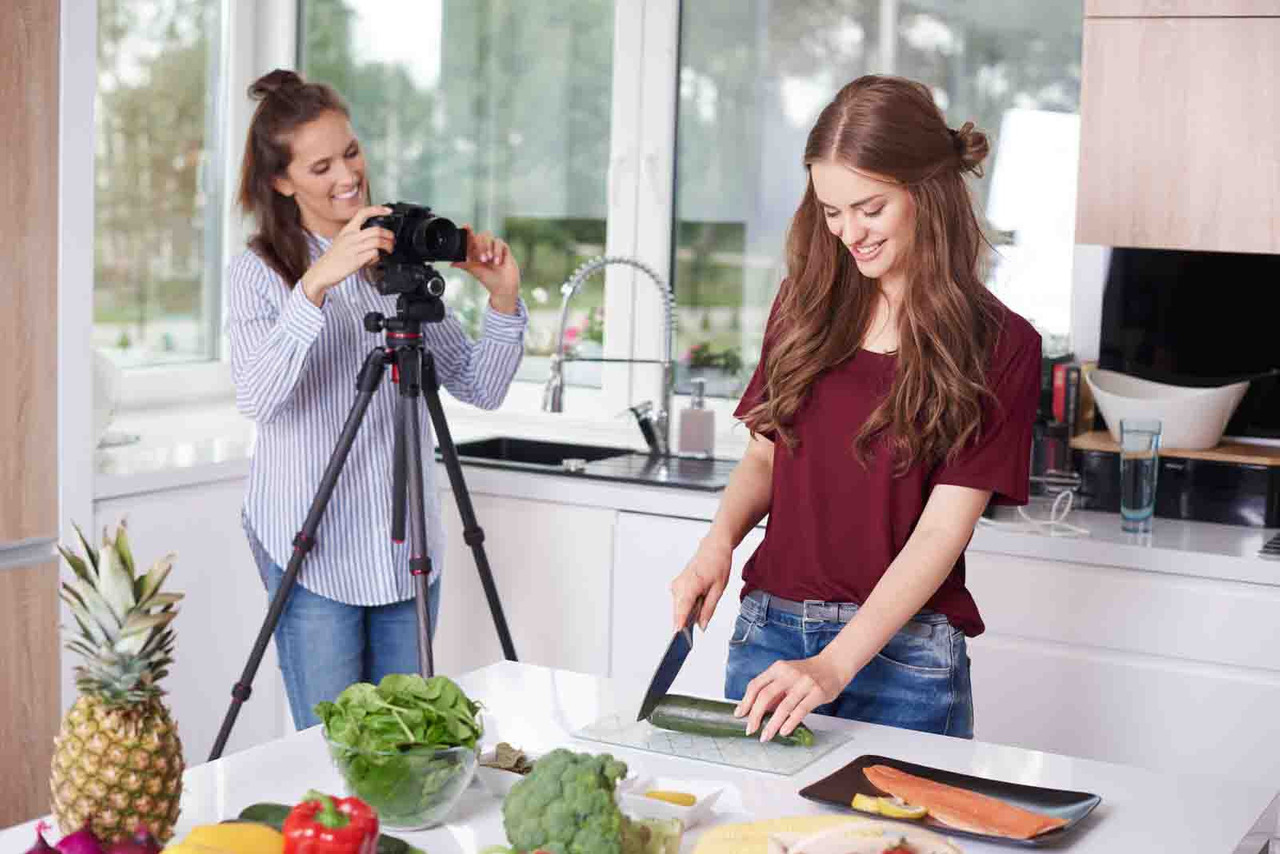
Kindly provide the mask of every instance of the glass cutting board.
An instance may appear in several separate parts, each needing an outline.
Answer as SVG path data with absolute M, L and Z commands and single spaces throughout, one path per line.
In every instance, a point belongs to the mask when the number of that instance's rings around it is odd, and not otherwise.
M 809 747 L 770 743 L 764 744 L 755 738 L 716 737 L 675 732 L 656 728 L 647 721 L 636 721 L 616 713 L 607 715 L 573 734 L 578 738 L 662 754 L 783 775 L 794 774 L 850 739 L 851 732 L 821 729 L 814 729 L 815 743 Z

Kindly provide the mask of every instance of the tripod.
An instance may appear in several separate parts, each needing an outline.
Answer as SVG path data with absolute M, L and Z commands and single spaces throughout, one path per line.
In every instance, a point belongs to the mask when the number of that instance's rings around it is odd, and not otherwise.
M 254 677 L 295 584 L 302 563 L 315 544 L 315 535 L 370 403 L 390 363 L 393 380 L 399 388 L 395 414 L 392 538 L 403 543 L 407 520 L 410 551 L 410 571 L 415 581 L 415 609 L 418 620 L 418 666 L 424 678 L 434 675 L 428 593 L 431 562 L 427 549 L 419 408 L 419 398 L 424 395 L 464 528 L 464 541 L 470 546 L 505 658 L 515 662 L 516 653 L 484 548 L 484 533 L 477 521 L 439 396 L 433 355 L 423 347 L 422 324 L 444 320 L 443 279 L 429 266 L 415 268 L 401 280 L 393 269 L 384 280 L 384 291 L 399 292 L 394 318 L 373 312 L 363 318 L 367 331 L 385 333 L 385 346 L 376 346 L 368 355 L 357 377 L 357 393 L 302 527 L 293 540 L 293 552 L 242 673 L 232 689 L 232 699 L 209 758 L 211 762 L 221 756 L 242 704 L 250 697 Z

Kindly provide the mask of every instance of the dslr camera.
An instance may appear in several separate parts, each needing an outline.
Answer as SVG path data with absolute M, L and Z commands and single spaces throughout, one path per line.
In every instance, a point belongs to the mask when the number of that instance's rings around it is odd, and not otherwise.
M 430 208 L 409 203 L 396 202 L 385 204 L 393 211 L 389 214 L 372 216 L 365 221 L 363 228 L 382 227 L 392 232 L 395 241 L 392 253 L 383 253 L 375 266 L 375 283 L 382 294 L 421 293 L 438 298 L 444 294 L 444 279 L 428 265 L 437 261 L 466 261 L 467 233 L 447 218 L 433 214 Z

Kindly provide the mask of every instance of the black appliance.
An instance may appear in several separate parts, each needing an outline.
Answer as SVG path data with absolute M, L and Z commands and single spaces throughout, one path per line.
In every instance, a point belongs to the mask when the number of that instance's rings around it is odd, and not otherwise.
M 1262 374 L 1280 367 L 1280 337 L 1275 334 L 1274 313 L 1266 308 L 1280 284 L 1280 255 L 1113 247 L 1110 254 L 1103 291 L 1098 367 L 1174 385 L 1208 387 Z M 1161 456 L 1159 468 L 1155 514 L 1162 517 L 1280 528 L 1280 465 L 1275 465 L 1276 448 L 1263 448 L 1273 464 L 1221 461 Z M 1280 439 L 1280 375 L 1274 373 L 1255 378 L 1226 428 L 1224 437 Z M 1081 477 L 1078 507 L 1115 511 L 1119 510 L 1119 464 L 1117 452 L 1073 449 L 1073 465 Z M 1093 426 L 1103 430 L 1105 425 L 1099 413 Z

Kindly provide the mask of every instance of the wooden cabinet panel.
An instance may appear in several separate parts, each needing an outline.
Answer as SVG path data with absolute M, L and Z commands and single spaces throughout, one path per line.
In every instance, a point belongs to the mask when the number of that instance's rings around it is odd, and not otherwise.
M 1081 105 L 1081 141 L 1076 243 L 1247 252 L 1280 252 L 1280 71 L 1280 18 L 1094 18 L 1085 21 Z
M 58 568 L 52 563 L 23 567 L 0 568 L 0 602 L 5 612 L 0 620 L 0 726 L 0 755 L 4 756 L 0 785 L 0 827 L 8 826 L 46 813 L 50 805 L 48 784 L 54 737 L 59 727 L 59 694 L 58 671 L 60 650 L 57 621 Z
M 1280 5 L 1274 0 L 1085 0 L 1085 13 L 1086 17 L 1216 17 L 1239 16 L 1257 17 L 1280 16 Z
M 19 0 L 7 4 L 0 18 L 0 110 L 5 126 L 5 168 L 0 170 L 0 245 L 0 364 L 0 542 L 57 536 L 57 351 L 58 48 L 59 3 L 46 0 Z

